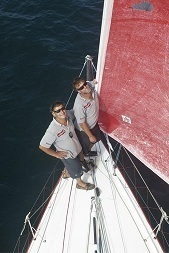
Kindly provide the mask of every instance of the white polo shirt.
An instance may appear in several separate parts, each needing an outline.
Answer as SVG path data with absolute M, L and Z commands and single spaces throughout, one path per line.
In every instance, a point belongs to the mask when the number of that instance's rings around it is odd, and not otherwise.
M 90 129 L 91 129 L 95 126 L 98 121 L 99 109 L 99 103 L 98 96 L 95 90 L 94 91 L 91 83 L 93 82 L 88 83 L 90 84 L 92 91 L 92 99 L 86 99 L 84 98 L 78 93 L 75 100 L 73 110 L 74 110 L 74 114 L 76 118 L 75 127 L 81 131 L 82 131 L 82 129 L 79 124 L 82 123 L 86 122 L 89 128 Z
M 73 118 L 72 114 L 68 111 L 67 112 L 67 126 L 65 126 L 59 123 L 53 118 L 53 120 L 50 124 L 45 134 L 41 140 L 40 145 L 47 148 L 50 148 L 53 143 L 54 147 L 55 145 L 56 151 L 66 151 L 68 152 L 68 156 L 64 159 L 70 158 L 74 158 L 79 154 L 82 149 L 75 132 L 73 122 L 72 123 Z M 73 137 L 71 138 L 68 133 L 72 133 L 73 135 Z

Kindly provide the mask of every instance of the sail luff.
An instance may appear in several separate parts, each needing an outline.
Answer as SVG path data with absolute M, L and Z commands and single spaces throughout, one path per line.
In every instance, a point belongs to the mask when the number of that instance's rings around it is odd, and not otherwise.
M 97 70 L 96 79 L 98 82 L 97 90 L 99 94 L 99 92 L 101 87 L 103 73 L 104 69 L 105 61 L 107 46 L 109 35 L 110 28 L 112 17 L 113 8 L 114 0 L 105 0 L 104 3 L 104 9 L 102 18 L 102 22 L 100 38 L 99 50 L 98 55 Z

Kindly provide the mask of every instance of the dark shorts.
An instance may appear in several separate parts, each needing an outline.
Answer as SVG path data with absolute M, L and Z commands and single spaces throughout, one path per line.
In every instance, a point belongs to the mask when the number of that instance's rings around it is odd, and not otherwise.
M 84 131 L 80 131 L 76 129 L 75 129 L 77 136 L 82 147 L 82 148 L 84 155 L 88 154 L 88 153 L 90 150 L 91 143 L 88 137 Z M 97 141 L 96 142 L 100 141 L 101 137 L 101 134 L 100 129 L 98 123 L 93 127 L 95 128 L 90 129 L 91 133 L 95 136 Z
M 75 159 L 70 158 L 66 159 L 62 159 L 62 161 L 69 173 L 71 177 L 71 178 L 76 179 L 74 178 L 79 178 L 81 177 L 83 173 L 82 170 L 82 166 L 80 161 L 78 157 L 74 158 Z

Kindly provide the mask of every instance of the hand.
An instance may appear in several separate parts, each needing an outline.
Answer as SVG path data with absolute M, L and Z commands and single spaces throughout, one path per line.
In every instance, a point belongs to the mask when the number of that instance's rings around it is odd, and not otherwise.
M 96 79 L 94 79 L 93 82 L 95 85 L 98 83 Z
M 96 137 L 94 135 L 90 135 L 92 136 L 89 136 L 89 139 L 91 143 L 93 143 L 97 142 Z
M 68 152 L 66 151 L 57 151 L 56 154 L 56 158 L 63 159 L 67 157 L 68 156 Z

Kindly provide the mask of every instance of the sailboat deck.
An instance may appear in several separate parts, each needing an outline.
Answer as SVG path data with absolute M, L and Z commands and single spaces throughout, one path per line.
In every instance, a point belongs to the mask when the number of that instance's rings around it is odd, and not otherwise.
M 32 241 L 28 251 L 29 253 L 36 252 L 52 253 L 55 252 L 59 253 L 94 252 L 115 252 L 119 253 L 128 252 L 136 252 L 141 253 L 152 252 L 163 252 L 160 247 L 157 240 L 153 239 L 150 227 L 126 183 L 125 182 L 118 169 L 116 169 L 116 177 L 113 173 L 113 163 L 102 143 L 98 143 L 96 148 L 100 155 L 95 160 L 96 168 L 83 175 L 84 181 L 94 183 L 99 190 L 100 194 L 96 194 L 96 190 L 87 191 L 76 189 L 76 181 L 71 179 L 61 179 L 56 187 L 35 235 L 36 239 Z

